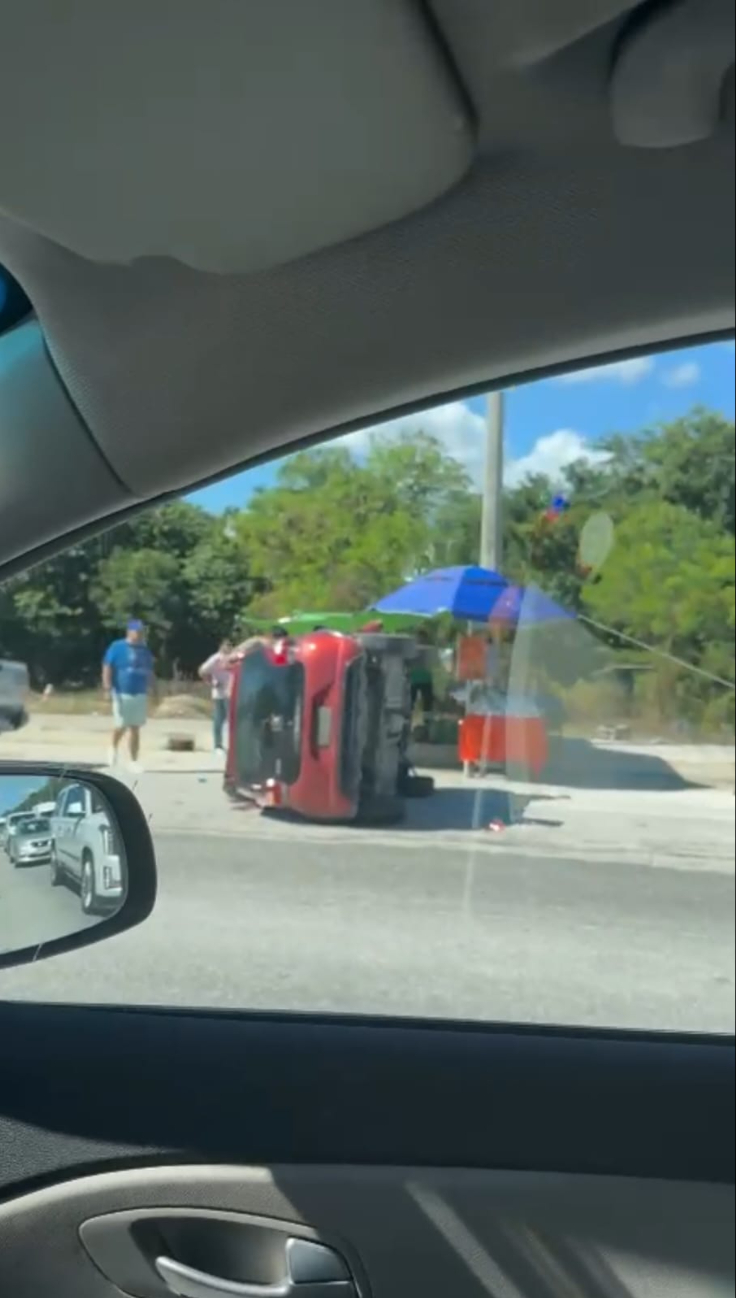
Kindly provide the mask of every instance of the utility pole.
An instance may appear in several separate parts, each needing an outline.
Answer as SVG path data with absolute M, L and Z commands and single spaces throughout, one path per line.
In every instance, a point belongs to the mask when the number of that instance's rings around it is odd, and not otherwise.
M 480 557 L 480 565 L 500 572 L 502 563 L 502 502 L 504 411 L 504 394 L 500 390 L 489 394 L 487 400 L 485 461 L 483 482 Z

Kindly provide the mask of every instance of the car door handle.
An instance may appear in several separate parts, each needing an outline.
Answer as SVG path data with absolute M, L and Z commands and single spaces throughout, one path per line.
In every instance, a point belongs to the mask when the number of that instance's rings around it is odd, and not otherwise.
M 270 1284 L 257 1284 L 230 1280 L 200 1271 L 165 1256 L 155 1258 L 156 1270 L 171 1292 L 179 1298 L 357 1298 L 356 1291 L 347 1267 L 340 1255 L 318 1243 L 307 1240 L 289 1239 L 286 1244 L 286 1258 L 287 1274 L 283 1280 Z

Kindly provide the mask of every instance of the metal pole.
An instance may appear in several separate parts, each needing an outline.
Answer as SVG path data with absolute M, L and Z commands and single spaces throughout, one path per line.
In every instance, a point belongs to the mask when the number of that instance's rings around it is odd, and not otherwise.
M 504 395 L 501 390 L 488 394 L 486 424 L 486 448 L 483 486 L 480 555 L 480 565 L 501 572 L 502 558 L 502 495 L 503 473 Z

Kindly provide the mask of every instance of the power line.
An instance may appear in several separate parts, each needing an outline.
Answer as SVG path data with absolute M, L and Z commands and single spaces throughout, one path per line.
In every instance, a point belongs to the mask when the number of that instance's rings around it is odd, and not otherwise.
M 579 620 L 598 630 L 614 636 L 634 646 L 673 663 L 716 684 L 723 686 L 732 692 L 736 691 L 736 683 L 721 677 L 702 668 L 692 664 L 667 651 L 660 649 L 623 632 L 599 622 L 579 612 L 577 616 Z

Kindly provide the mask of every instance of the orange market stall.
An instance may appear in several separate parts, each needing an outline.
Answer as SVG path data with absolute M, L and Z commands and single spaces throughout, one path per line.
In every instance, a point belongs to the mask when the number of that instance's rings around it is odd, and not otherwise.
M 491 635 L 467 635 L 459 638 L 457 654 L 457 678 L 465 690 L 465 713 L 458 725 L 458 756 L 467 774 L 490 767 L 500 768 L 519 778 L 540 778 L 547 764 L 549 751 L 545 721 L 539 710 L 528 698 L 514 700 L 493 678 L 494 670 L 489 661 L 503 659 L 499 633 L 491 631 Z
M 515 777 L 541 776 L 548 761 L 548 743 L 545 722 L 522 671 L 509 672 L 503 657 L 514 658 L 517 630 L 528 632 L 543 623 L 574 617 L 537 588 L 512 585 L 499 572 L 479 567 L 439 569 L 419 576 L 373 605 L 378 612 L 431 617 L 443 612 L 482 630 L 459 638 L 456 668 L 465 714 L 459 725 L 458 748 L 461 761 L 468 774 L 478 767 L 499 766 Z

